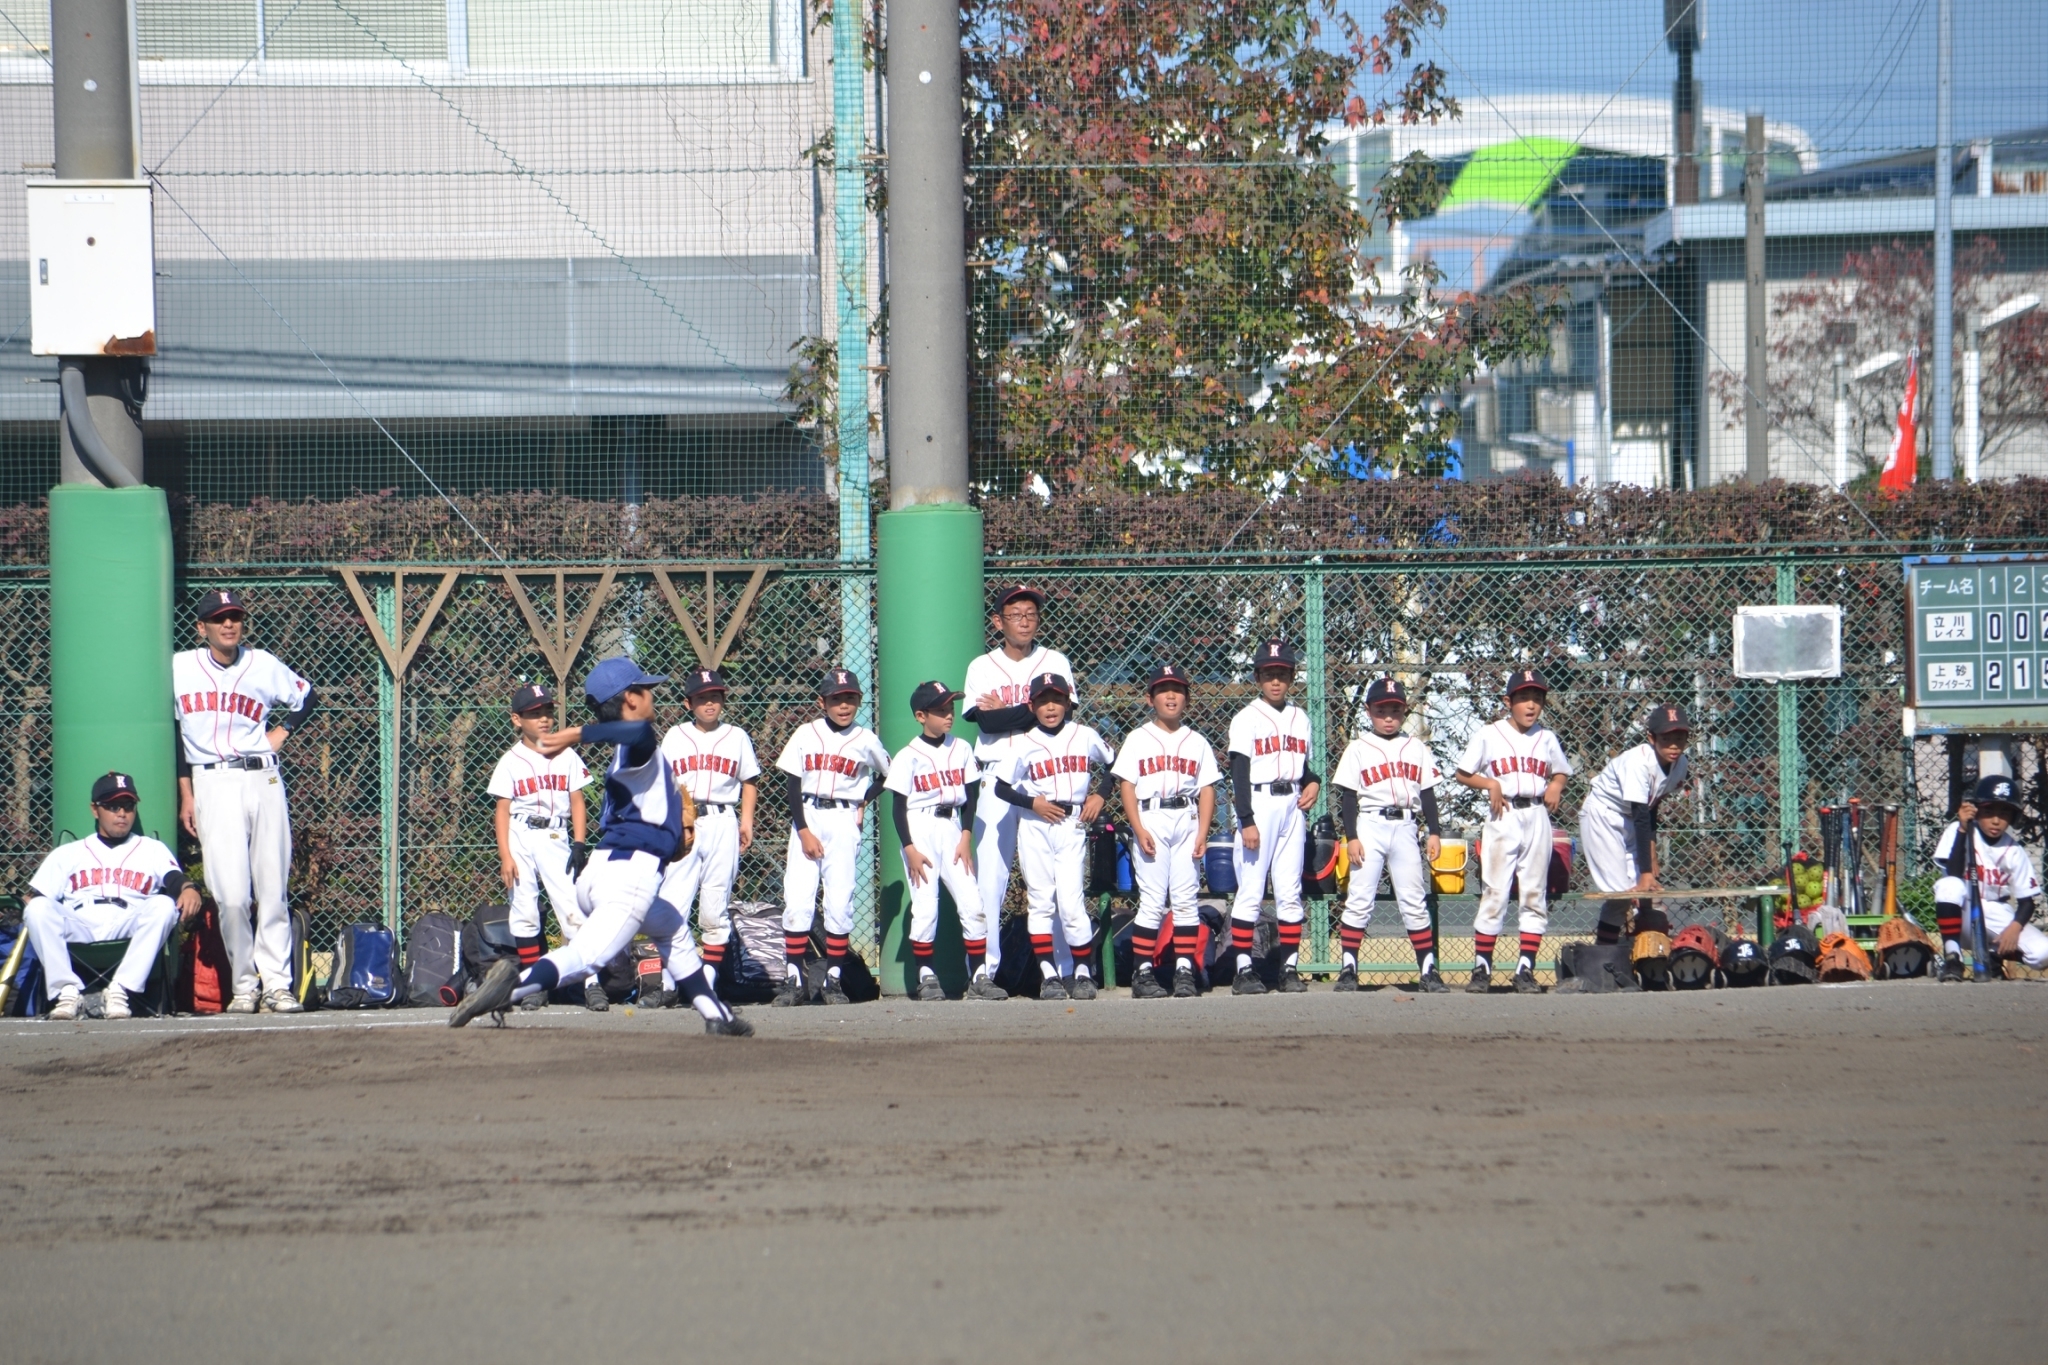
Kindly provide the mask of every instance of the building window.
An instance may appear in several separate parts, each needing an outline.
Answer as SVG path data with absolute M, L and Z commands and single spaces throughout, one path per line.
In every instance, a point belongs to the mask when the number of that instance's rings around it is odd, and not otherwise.
M 762 0 L 467 0 L 468 64 L 474 71 L 526 71 L 655 74 L 668 72 L 764 70 L 777 65 L 773 5 Z
M 255 56 L 267 61 L 445 61 L 447 56 L 447 18 L 444 5 L 430 0 L 301 0 L 295 5 L 292 0 L 136 0 L 138 54 L 142 61 L 245 61 Z

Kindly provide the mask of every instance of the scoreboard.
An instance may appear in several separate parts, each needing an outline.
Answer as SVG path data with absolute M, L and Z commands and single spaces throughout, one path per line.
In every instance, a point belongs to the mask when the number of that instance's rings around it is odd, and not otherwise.
M 1933 709 L 1980 708 L 2005 712 L 2048 705 L 2048 681 L 2042 674 L 2048 659 L 2048 556 L 1948 556 L 1910 559 L 1905 562 L 1910 618 L 1908 706 Z

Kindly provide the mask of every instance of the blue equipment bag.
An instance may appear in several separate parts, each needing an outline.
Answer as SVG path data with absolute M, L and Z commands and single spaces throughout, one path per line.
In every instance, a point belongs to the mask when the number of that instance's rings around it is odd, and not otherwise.
M 404 1003 L 404 980 L 398 971 L 394 938 L 389 930 L 370 924 L 355 924 L 344 927 L 338 935 L 326 1005 L 335 1009 L 385 1007 Z

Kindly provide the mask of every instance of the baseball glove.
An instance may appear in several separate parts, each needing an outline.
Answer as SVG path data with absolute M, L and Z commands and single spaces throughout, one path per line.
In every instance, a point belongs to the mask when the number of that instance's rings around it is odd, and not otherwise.
M 1895 915 L 1880 926 L 1877 938 L 1878 955 L 1883 975 L 1891 979 L 1914 978 L 1924 974 L 1933 960 L 1935 953 L 1933 943 L 1923 928 L 1909 916 Z
M 1872 964 L 1866 951 L 1848 934 L 1829 934 L 1822 940 L 1816 968 L 1819 979 L 1825 982 L 1866 981 L 1872 978 Z
M 1646 990 L 1668 988 L 1672 941 L 1667 934 L 1653 930 L 1635 933 L 1631 942 L 1630 955 L 1632 969 Z
M 692 848 L 696 838 L 697 808 L 692 796 L 687 790 L 679 791 L 682 804 L 681 820 L 683 829 L 682 853 L 688 853 Z

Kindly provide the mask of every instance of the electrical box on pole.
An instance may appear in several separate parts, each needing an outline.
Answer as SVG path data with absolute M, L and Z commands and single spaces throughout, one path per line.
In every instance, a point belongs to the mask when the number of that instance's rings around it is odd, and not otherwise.
M 156 353 L 152 206 L 147 181 L 39 180 L 27 183 L 32 354 L 54 356 L 148 356 Z

